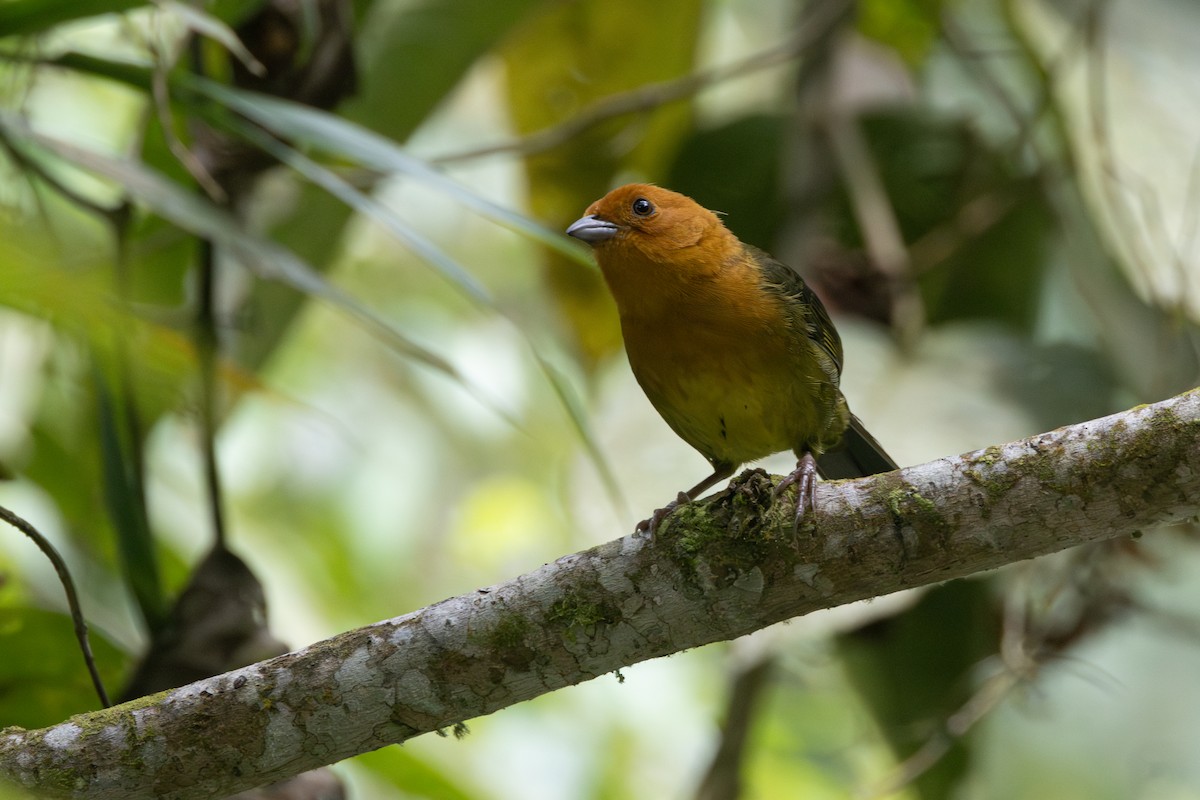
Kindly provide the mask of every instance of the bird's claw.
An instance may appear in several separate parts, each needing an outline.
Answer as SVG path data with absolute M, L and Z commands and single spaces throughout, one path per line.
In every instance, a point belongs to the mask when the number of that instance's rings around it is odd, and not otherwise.
M 797 499 L 794 523 L 794 532 L 798 532 L 804 516 L 807 511 L 815 511 L 815 487 L 817 475 L 816 463 L 812 455 L 807 453 L 798 462 L 796 468 L 777 485 L 774 493 L 777 498 L 788 488 L 795 484 L 797 488 Z
M 655 536 L 658 528 L 664 519 L 680 506 L 688 503 L 691 499 L 686 492 L 681 491 L 675 500 L 663 507 L 655 510 L 649 518 L 638 523 L 634 532 L 647 532 L 652 540 Z

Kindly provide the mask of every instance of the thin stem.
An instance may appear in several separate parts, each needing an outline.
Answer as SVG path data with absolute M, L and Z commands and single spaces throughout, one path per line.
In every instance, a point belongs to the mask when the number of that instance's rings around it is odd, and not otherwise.
M 33 525 L 5 507 L 0 506 L 0 519 L 15 527 L 31 539 L 52 564 L 64 589 L 74 627 L 75 634 L 84 658 L 85 663 L 102 706 L 107 709 L 111 704 L 96 665 L 89 639 L 87 627 L 72 576 L 65 561 L 57 550 Z

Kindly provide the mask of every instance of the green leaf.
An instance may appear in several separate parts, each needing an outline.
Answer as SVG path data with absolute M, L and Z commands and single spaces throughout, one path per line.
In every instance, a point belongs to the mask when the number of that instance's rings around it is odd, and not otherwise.
M 727 225 L 744 241 L 768 251 L 773 251 L 777 232 L 784 219 L 783 186 L 783 150 L 788 121 L 784 115 L 755 114 L 719 126 L 696 132 L 686 139 L 670 171 L 666 186 L 695 198 L 705 206 L 725 213 Z
M 486 288 L 452 258 L 381 203 L 360 191 L 331 171 L 267 134 L 248 125 L 234 125 L 243 137 L 253 142 L 266 152 L 365 216 L 376 220 L 421 258 L 433 266 L 445 277 L 475 301 L 492 306 L 492 300 Z
M 972 694 L 971 670 L 997 650 L 999 642 L 998 617 L 990 591 L 985 581 L 955 581 L 932 589 L 911 609 L 839 637 L 838 646 L 848 674 L 879 723 L 882 732 L 900 759 L 908 758 L 928 740 L 944 734 L 945 719 L 958 710 Z M 953 797 L 955 787 L 969 774 L 970 737 L 955 741 L 943 758 L 911 783 L 922 800 Z
M 43 33 L 60 24 L 78 19 L 110 13 L 119 13 L 148 5 L 147 0 L 10 0 L 0 4 L 0 38 L 17 35 L 29 35 Z
M 0 113 L 0 131 L 11 141 L 26 141 L 94 174 L 117 182 L 133 197 L 149 206 L 154 212 L 193 234 L 210 240 L 237 256 L 247 267 L 265 279 L 279 281 L 324 300 L 354 317 L 398 351 L 466 385 L 466 381 L 449 362 L 406 336 L 385 319 L 329 283 L 315 270 L 292 252 L 271 241 L 246 232 L 229 213 L 139 164 L 116 159 L 34 132 L 22 121 L 10 115 Z
M 249 72 L 257 76 L 265 75 L 265 68 L 244 45 L 234 30 L 223 21 L 199 9 L 174 0 L 162 0 L 161 6 L 179 16 L 190 30 L 219 43 L 243 64 Z
M 365 52 L 362 73 L 364 78 L 359 96 L 345 105 L 344 114 L 371 129 L 381 131 L 398 140 L 406 139 L 461 79 L 474 62 L 504 36 L 533 9 L 546 4 L 545 0 L 419 0 L 401 5 L 398 12 L 394 3 L 377 3 L 362 27 Z
M 406 797 L 422 798 L 422 800 L 475 800 L 479 795 L 466 789 L 451 775 L 444 772 L 405 749 L 397 746 L 381 749 L 355 757 L 353 763 L 368 770 L 376 776 L 404 793 Z
M 593 434 L 588 419 L 588 414 L 573 387 L 562 372 L 537 351 L 531 344 L 531 350 L 540 368 L 547 378 L 560 402 L 567 412 L 570 419 L 585 448 L 589 459 L 596 468 L 609 496 L 619 513 L 628 516 L 628 505 L 611 468 Z
M 308 146 L 378 172 L 404 174 L 421 180 L 445 192 L 463 205 L 508 228 L 524 235 L 584 265 L 593 266 L 585 249 L 558 231 L 550 229 L 520 214 L 493 202 L 453 181 L 421 159 L 411 155 L 388 138 L 334 115 L 283 99 L 242 91 L 201 79 L 186 82 L 201 93 L 240 114 L 279 136 L 297 144 Z
M 0 608 L 0 672 L 0 728 L 11 725 L 34 729 L 57 723 L 74 714 L 98 709 L 98 701 L 90 679 L 80 657 L 70 617 L 64 614 L 26 607 Z M 90 638 L 97 665 L 107 685 L 114 685 L 129 660 L 112 644 L 92 628 Z
M 863 117 L 863 127 L 917 275 L 930 324 L 966 319 L 990 319 L 1029 331 L 1037 317 L 1052 217 L 1042 183 L 1028 175 L 962 120 L 914 110 L 885 110 Z M 856 246 L 863 241 L 846 195 L 831 204 L 835 222 L 843 227 L 843 241 Z
M 108 59 L 88 54 L 75 52 L 66 52 L 37 63 L 47 66 L 55 66 L 114 81 L 138 89 L 149 92 L 151 87 L 153 75 L 153 65 L 142 61 Z
M 407 225 L 388 209 L 348 184 L 333 173 L 284 144 L 250 128 L 240 131 L 276 158 L 332 193 L 357 210 L 379 221 L 476 300 L 488 304 L 496 313 L 500 313 L 483 287 L 431 242 Z M 625 504 L 616 480 L 588 425 L 586 412 L 568 381 L 539 351 L 522 327 L 514 322 L 516 328 L 526 340 L 530 350 L 566 411 L 615 506 L 622 508 Z
M 267 0 L 206 0 L 205 5 L 208 14 L 231 27 L 236 27 L 244 22 L 250 17 L 258 13 Z
M 139 450 L 143 444 L 126 423 L 131 411 L 126 405 L 135 401 L 132 397 L 119 395 L 111 391 L 105 376 L 98 367 L 94 372 L 94 387 L 97 400 L 100 444 L 105 502 L 115 533 L 124 576 L 150 632 L 159 630 L 166 619 L 168 603 L 162 586 L 153 533 L 148 518 Z
M 311 147 L 376 172 L 404 174 L 421 180 L 443 191 L 465 206 L 509 229 L 524 235 L 590 269 L 595 269 L 586 248 L 554 229 L 549 228 L 524 215 L 493 202 L 447 177 L 428 163 L 409 153 L 389 138 L 336 115 L 288 100 L 236 89 L 211 81 L 190 76 L 175 78 L 177 97 L 187 103 L 189 90 L 234 111 L 280 137 L 297 145 Z M 78 54 L 67 54 L 54 59 L 51 63 L 146 89 L 150 86 L 150 67 L 141 64 L 105 60 Z
M 860 5 L 857 17 L 859 31 L 866 36 L 890 46 L 909 64 L 914 66 L 922 64 L 940 33 L 940 20 L 944 0 L 865 0 Z

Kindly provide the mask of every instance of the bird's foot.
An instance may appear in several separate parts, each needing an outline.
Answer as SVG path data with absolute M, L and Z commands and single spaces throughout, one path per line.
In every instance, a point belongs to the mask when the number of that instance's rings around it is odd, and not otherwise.
M 675 500 L 665 506 L 654 511 L 651 517 L 638 523 L 634 532 L 647 532 L 652 540 L 655 536 L 658 528 L 662 521 L 678 507 L 691 501 L 687 493 L 681 491 Z
M 817 473 L 816 463 L 811 453 L 806 453 L 798 462 L 795 470 L 784 478 L 775 489 L 775 497 L 779 496 L 788 488 L 793 485 L 797 485 L 797 499 L 794 523 L 794 531 L 798 532 L 803 518 L 806 512 L 815 510 L 814 502 Z

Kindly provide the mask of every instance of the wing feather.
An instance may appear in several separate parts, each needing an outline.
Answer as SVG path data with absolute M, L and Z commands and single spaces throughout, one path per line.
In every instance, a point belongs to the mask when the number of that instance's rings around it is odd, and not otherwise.
M 794 269 L 756 248 L 746 245 L 747 252 L 761 265 L 765 288 L 780 296 L 784 303 L 789 320 L 796 328 L 804 331 L 808 340 L 818 348 L 817 352 L 823 368 L 835 386 L 839 383 L 843 362 L 843 352 L 840 338 L 821 300 Z

